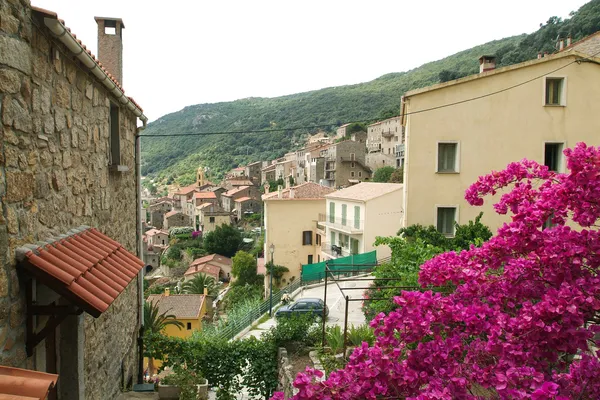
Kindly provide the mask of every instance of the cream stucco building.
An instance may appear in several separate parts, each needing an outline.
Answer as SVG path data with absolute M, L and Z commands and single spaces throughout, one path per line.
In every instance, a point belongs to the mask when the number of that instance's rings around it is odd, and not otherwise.
M 474 219 L 480 211 L 485 212 L 482 221 L 494 231 L 509 218 L 495 213 L 492 205 L 500 197 L 486 198 L 483 207 L 471 207 L 464 199 L 465 190 L 482 175 L 504 169 L 509 163 L 526 158 L 547 165 L 552 170 L 565 171 L 563 150 L 580 142 L 596 146 L 600 144 L 600 59 L 589 56 L 591 48 L 596 53 L 600 52 L 600 35 L 596 34 L 556 54 L 495 70 L 493 57 L 485 56 L 480 59 L 482 73 L 408 92 L 403 99 L 402 108 L 403 122 L 406 128 L 406 155 L 404 171 L 404 208 L 406 212 L 405 224 L 435 225 L 442 232 L 449 236 L 454 235 L 454 221 L 462 224 Z
M 374 243 L 377 236 L 395 236 L 398 230 L 402 227 L 403 213 L 403 184 L 363 182 L 326 195 L 326 214 L 321 215 L 318 232 L 325 236 L 321 247 L 323 259 L 329 259 L 365 253 L 376 250 L 378 259 L 384 258 L 391 255 L 391 250 L 386 246 L 375 247 Z
M 332 193 L 333 189 L 311 182 L 307 182 L 301 185 L 263 195 L 265 232 L 264 251 L 266 261 L 271 261 L 270 246 L 274 245 L 274 264 L 288 267 L 289 271 L 283 274 L 282 284 L 288 283 L 300 278 L 302 265 L 321 261 L 320 247 L 322 240 L 321 235 L 317 234 L 317 223 L 319 215 L 325 211 L 325 194 Z M 265 287 L 269 286 L 267 279 Z

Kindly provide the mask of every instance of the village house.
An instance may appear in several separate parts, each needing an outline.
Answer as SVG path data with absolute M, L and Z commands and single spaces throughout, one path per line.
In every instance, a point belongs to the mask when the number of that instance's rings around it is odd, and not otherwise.
M 235 208 L 234 212 L 235 214 L 235 218 L 239 221 L 243 219 L 244 215 L 252 214 L 256 213 L 260 213 L 262 209 L 262 201 L 260 200 L 254 199 L 250 197 L 242 197 L 235 200 Z
M 276 169 L 275 162 L 271 164 L 266 166 L 262 168 L 261 173 L 261 180 L 262 184 L 264 184 L 268 182 L 271 182 L 276 180 Z
M 274 245 L 274 252 L 273 256 L 275 264 L 287 267 L 290 271 L 283 273 L 282 282 L 291 282 L 300 278 L 302 265 L 321 261 L 321 248 L 322 236 L 316 232 L 319 215 L 325 208 L 325 194 L 333 193 L 334 189 L 310 182 L 301 185 L 264 194 L 262 198 L 264 205 L 264 223 L 265 229 L 264 254 L 269 257 L 269 246 Z M 269 284 L 267 279 L 265 289 Z
M 24 373 L 11 367 L 32 369 L 50 374 L 32 374 L 19 386 L 17 395 L 26 397 L 33 386 L 50 388 L 50 399 L 115 399 L 123 389 L 141 381 L 140 339 L 143 262 L 133 254 L 142 255 L 139 185 L 136 175 L 138 120 L 144 126 L 147 120 L 138 104 L 122 92 L 122 42 L 123 20 L 116 18 L 97 18 L 99 58 L 95 57 L 53 12 L 29 6 L 27 1 L 2 2 L 0 13 L 0 123 L 2 155 L 0 189 L 4 211 L 0 217 L 0 308 L 5 311 L 0 317 L 0 364 L 17 374 Z M 40 384 L 39 376 L 58 376 L 50 386 Z
M 242 186 L 253 186 L 254 184 L 252 181 L 245 177 L 235 177 L 233 178 L 229 178 L 224 180 L 222 184 L 222 185 L 225 189 L 229 191 L 229 190 Z
M 190 217 L 181 211 L 173 210 L 165 214 L 163 224 L 163 229 L 167 230 L 174 227 L 179 227 L 192 226 Z
M 199 192 L 195 192 L 191 199 L 187 200 L 185 211 L 184 213 L 190 217 L 191 219 L 194 218 L 195 214 L 196 207 L 202 204 L 209 203 L 217 205 L 218 204 L 218 200 L 215 192 L 211 191 L 203 191 Z
M 245 168 L 245 176 L 249 179 L 255 184 L 253 185 L 259 186 L 262 184 L 261 177 L 261 170 L 263 166 L 263 162 L 262 161 L 258 161 L 253 163 L 248 164 Z
M 365 180 L 369 180 L 371 176 L 371 169 L 365 165 L 365 159 L 366 149 L 364 141 L 345 140 L 328 146 L 325 153 L 324 160 L 324 178 L 326 185 L 335 188 L 345 187 Z
M 162 229 L 165 214 L 173 209 L 173 200 L 169 198 L 154 202 L 151 202 L 148 206 L 147 211 L 149 215 L 149 224 L 158 229 Z
M 162 333 L 167 336 L 185 339 L 191 337 L 194 331 L 198 331 L 202 330 L 202 321 L 205 316 L 209 316 L 212 312 L 212 299 L 204 294 L 171 294 L 168 287 L 163 294 L 155 294 L 148 296 L 146 301 L 158 307 L 158 314 L 173 315 L 175 320 L 181 323 L 182 327 L 172 324 L 166 326 Z M 146 357 L 143 364 L 150 376 L 154 375 L 162 364 L 162 360 L 153 360 L 150 362 Z
M 229 281 L 231 278 L 232 261 L 230 258 L 217 254 L 212 254 L 196 259 L 190 263 L 189 267 L 184 274 L 184 278 L 186 281 L 194 278 L 198 274 L 204 274 L 213 278 L 215 282 L 224 281 Z
M 447 236 L 454 236 L 455 222 L 463 225 L 483 211 L 482 222 L 494 231 L 510 218 L 497 214 L 493 208 L 494 199 L 487 199 L 482 207 L 472 207 L 464 200 L 465 190 L 481 176 L 494 171 L 503 170 L 509 163 L 527 158 L 548 166 L 550 170 L 565 172 L 564 150 L 580 142 L 596 146 L 600 144 L 600 120 L 596 117 L 600 100 L 600 59 L 590 56 L 600 52 L 600 32 L 567 47 L 562 52 L 502 68 L 495 68 L 495 57 L 483 55 L 480 59 L 480 73 L 451 81 L 411 91 L 404 95 L 402 105 L 403 124 L 406 128 L 406 160 L 404 168 L 404 208 L 406 212 L 406 225 L 418 224 L 435 226 Z M 413 112 L 459 101 L 463 103 L 422 113 Z M 497 95 L 487 95 L 498 91 L 504 91 Z M 463 102 L 471 97 L 478 100 Z
M 367 166 L 373 170 L 387 166 L 398 167 L 396 160 L 397 156 L 397 146 L 402 144 L 403 135 L 402 134 L 403 129 L 400 117 L 393 117 L 388 119 L 371 124 L 367 128 L 367 136 L 366 143 L 367 147 L 366 162 Z
M 173 194 L 174 204 L 174 208 L 175 208 L 184 212 L 187 208 L 187 202 L 192 199 L 195 193 L 200 191 L 198 186 L 195 182 L 194 184 L 181 188 Z
M 377 251 L 377 260 L 391 255 L 391 250 L 386 246 L 374 247 L 376 236 L 395 236 L 398 230 L 402 227 L 403 215 L 403 184 L 363 182 L 353 186 L 325 195 L 326 202 L 325 207 L 326 213 L 319 215 L 318 232 L 326 238 L 322 243 L 321 247 L 323 259 L 330 259 L 365 253 L 375 250 Z
M 236 210 L 236 206 L 235 201 L 241 198 L 246 197 L 254 199 L 259 199 L 260 195 L 259 188 L 255 186 L 239 186 L 230 190 L 222 195 L 222 206 L 225 211 L 229 212 L 233 212 Z
M 196 230 L 201 230 L 203 235 L 215 230 L 217 226 L 226 225 L 231 225 L 231 213 L 224 210 L 220 207 L 212 203 L 204 203 L 197 207 L 196 211 L 195 224 Z

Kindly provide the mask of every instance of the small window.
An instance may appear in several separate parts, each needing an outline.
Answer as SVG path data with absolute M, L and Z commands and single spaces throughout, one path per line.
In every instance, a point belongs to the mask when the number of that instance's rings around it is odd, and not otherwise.
M 354 161 L 355 159 L 355 153 L 350 153 L 350 157 L 351 161 Z
M 121 165 L 120 139 L 119 124 L 119 107 L 111 102 L 110 107 L 109 123 L 110 127 L 110 165 Z
M 312 231 L 303 231 L 302 236 L 302 241 L 303 245 L 312 245 Z
M 350 175 L 353 179 L 355 176 L 355 172 L 353 171 L 351 171 Z
M 456 207 L 437 207 L 437 230 L 441 233 L 447 236 L 453 236 L 454 234 L 456 215 Z
M 164 245 L 165 244 L 165 240 L 163 238 L 162 240 L 162 244 Z
M 317 234 L 316 236 L 315 234 L 316 241 L 316 245 L 321 245 L 321 235 Z
M 351 168 L 355 168 L 355 162 L 352 162 L 351 164 Z
M 191 322 L 187 322 L 187 330 L 191 330 L 192 329 L 192 325 Z
M 545 105 L 564 105 L 563 99 L 564 85 L 564 78 L 546 78 L 545 97 Z
M 308 264 L 312 264 L 313 262 L 313 255 L 308 255 Z
M 437 172 L 458 172 L 458 143 L 438 143 L 438 153 Z
M 362 171 L 360 171 L 359 170 L 358 175 L 359 178 L 362 177 Z
M 560 172 L 562 168 L 562 163 L 564 143 L 545 143 L 544 160 L 544 165 L 548 167 L 550 171 Z
M 215 221 L 215 217 L 209 217 L 209 221 L 210 223 L 214 223 Z

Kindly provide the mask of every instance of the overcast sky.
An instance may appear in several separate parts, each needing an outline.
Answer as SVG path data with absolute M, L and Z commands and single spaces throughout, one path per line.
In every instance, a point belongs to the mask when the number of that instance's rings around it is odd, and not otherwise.
M 518 34 L 533 32 L 551 16 L 567 17 L 570 11 L 577 10 L 587 0 L 505 0 L 492 2 L 481 0 L 420 0 L 414 1 L 342 0 L 243 0 L 237 1 L 215 0 L 106 0 L 98 1 L 76 0 L 32 0 L 33 5 L 55 11 L 81 40 L 97 55 L 97 34 L 94 16 L 118 17 L 124 20 L 124 70 L 123 87 L 143 108 L 150 121 L 193 104 L 220 102 L 249 97 L 272 97 L 328 87 L 369 81 L 387 73 L 405 71 L 488 41 Z

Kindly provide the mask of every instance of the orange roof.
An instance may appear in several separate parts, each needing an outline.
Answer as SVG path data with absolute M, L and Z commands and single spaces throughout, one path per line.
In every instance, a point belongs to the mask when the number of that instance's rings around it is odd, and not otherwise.
M 230 258 L 217 254 L 212 254 L 194 260 L 190 265 L 195 265 L 207 263 L 207 262 L 214 261 L 219 263 L 228 265 L 232 265 L 232 261 Z
M 0 399 L 11 400 L 46 400 L 49 390 L 55 386 L 58 379 L 58 375 L 41 372 L 3 366 L 0 366 Z
M 195 193 L 194 196 L 197 199 L 216 199 L 216 194 L 213 192 L 197 192 L 199 193 Z
M 245 202 L 253 199 L 249 197 L 241 197 L 243 198 L 236 199 L 235 202 Z
M 17 248 L 17 256 L 22 266 L 43 283 L 96 318 L 104 312 L 137 275 L 144 265 L 142 261 L 128 251 L 119 243 L 101 233 L 96 229 L 83 226 L 40 246 L 32 245 Z
M 263 195 L 261 199 L 266 200 L 292 200 L 296 199 L 300 200 L 313 199 L 324 199 L 324 196 L 335 191 L 334 189 L 311 182 L 306 182 L 306 183 L 287 189 L 282 190 L 282 198 L 279 199 L 278 190 Z M 290 189 L 294 190 L 293 198 L 290 198 Z
M 198 186 L 196 184 L 192 184 L 192 185 L 187 186 L 179 189 L 178 191 L 173 194 L 177 195 L 186 195 L 195 191 L 198 190 Z
M 217 282 L 218 280 L 221 269 L 219 266 L 213 265 L 209 263 L 199 264 L 190 266 L 183 276 L 188 276 L 202 273 L 211 277 L 213 277 Z
M 153 236 L 157 234 L 163 234 L 168 235 L 168 232 L 163 230 L 159 230 L 159 229 L 154 228 L 152 229 L 151 229 L 144 234 L 147 236 Z
M 168 295 L 162 294 L 156 294 L 154 295 L 149 295 L 146 301 L 157 305 L 160 313 L 175 315 L 177 319 L 193 319 L 201 317 L 202 304 L 204 300 L 204 295 L 198 294 L 172 294 Z
M 167 212 L 165 215 L 166 218 L 168 218 L 177 214 L 182 214 L 182 212 L 177 210 L 174 210 Z
M 229 197 L 234 195 L 235 194 L 248 188 L 250 186 L 240 186 L 230 190 L 223 194 L 225 196 Z

